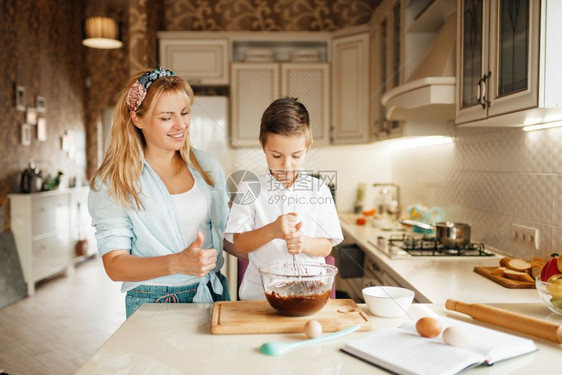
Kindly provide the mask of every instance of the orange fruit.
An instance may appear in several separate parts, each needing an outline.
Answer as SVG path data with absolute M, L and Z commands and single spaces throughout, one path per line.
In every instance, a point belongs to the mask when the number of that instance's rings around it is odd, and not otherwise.
M 367 210 L 362 212 L 364 216 L 374 216 L 376 212 L 376 209 L 370 209 L 372 210 Z

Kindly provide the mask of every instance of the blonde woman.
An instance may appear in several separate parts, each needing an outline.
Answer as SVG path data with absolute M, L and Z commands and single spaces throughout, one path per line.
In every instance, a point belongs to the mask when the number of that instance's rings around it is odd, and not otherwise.
M 208 154 L 190 147 L 189 136 L 190 110 L 194 100 L 193 92 L 188 83 L 170 71 L 161 68 L 142 72 L 131 80 L 120 97 L 115 110 L 110 143 L 104 160 L 90 182 L 89 211 L 96 231 L 97 245 L 108 276 L 115 281 L 122 281 L 122 292 L 126 292 L 126 312 L 128 317 L 145 302 L 193 302 L 206 303 L 230 299 L 225 277 L 219 271 L 224 262 L 223 251 L 223 236 L 228 216 L 228 209 L 224 173 L 218 162 Z

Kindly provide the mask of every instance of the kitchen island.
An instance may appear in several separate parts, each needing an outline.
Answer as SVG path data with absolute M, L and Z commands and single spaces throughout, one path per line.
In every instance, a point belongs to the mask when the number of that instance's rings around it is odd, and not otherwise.
M 442 304 L 450 298 L 469 303 L 540 303 L 540 298 L 536 289 L 512 289 L 506 288 L 472 271 L 475 266 L 499 267 L 499 257 L 424 257 L 390 258 L 384 246 L 377 246 L 377 238 L 382 237 L 386 239 L 392 234 L 374 226 L 369 222 L 361 226 L 355 224 L 356 214 L 340 214 L 340 221 L 346 242 L 355 243 L 375 261 L 378 267 L 400 286 L 413 290 L 416 294 L 415 298 L 417 302 Z M 550 311 L 543 306 L 545 314 Z
M 298 349 L 277 357 L 268 356 L 260 353 L 259 348 L 263 343 L 273 341 L 297 341 L 305 339 L 304 334 L 263 334 L 211 335 L 210 328 L 213 304 L 145 304 L 129 318 L 79 371 L 78 375 L 101 374 L 235 374 L 345 374 L 385 373 L 387 372 L 340 351 L 347 341 L 363 337 L 370 332 L 356 332 L 324 343 Z M 535 338 L 539 351 L 498 363 L 490 367 L 479 367 L 468 370 L 469 374 L 556 374 L 562 367 L 562 346 Z M 442 305 L 413 304 L 407 313 L 414 319 L 435 314 L 455 318 L 490 327 L 455 312 L 446 311 Z M 562 323 L 562 317 L 545 314 L 541 304 L 499 304 L 498 307 Z M 407 316 L 399 318 L 381 318 L 373 316 L 364 305 L 359 305 L 367 314 L 372 330 L 398 325 L 411 318 Z

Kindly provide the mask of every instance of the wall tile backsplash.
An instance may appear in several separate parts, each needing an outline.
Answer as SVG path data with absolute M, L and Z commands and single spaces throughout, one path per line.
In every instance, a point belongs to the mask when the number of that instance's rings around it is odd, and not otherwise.
M 562 250 L 562 214 L 559 209 L 562 204 L 562 128 L 557 128 L 527 133 L 518 128 L 457 128 L 454 143 L 430 147 L 390 152 L 392 179 L 401 186 L 403 207 L 415 203 L 445 207 L 447 220 L 472 223 L 472 240 L 483 242 L 513 256 L 529 258 L 533 256 L 548 256 L 553 252 Z M 536 251 L 511 239 L 511 224 L 519 224 L 538 228 L 540 232 L 540 249 Z

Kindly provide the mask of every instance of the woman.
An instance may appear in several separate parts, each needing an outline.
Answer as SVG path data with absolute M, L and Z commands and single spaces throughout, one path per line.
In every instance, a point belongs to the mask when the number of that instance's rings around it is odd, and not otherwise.
M 189 142 L 190 110 L 193 103 L 193 92 L 188 83 L 170 71 L 161 68 L 150 71 L 144 71 L 131 80 L 120 97 L 115 111 L 110 143 L 103 162 L 90 181 L 89 210 L 96 233 L 98 247 L 108 276 L 115 281 L 123 281 L 122 291 L 126 293 L 126 312 L 128 317 L 145 302 L 190 302 L 209 303 L 230 298 L 225 277 L 219 271 L 224 262 L 223 253 L 223 238 L 228 212 L 224 173 L 218 162 L 208 154 L 192 149 Z

